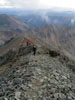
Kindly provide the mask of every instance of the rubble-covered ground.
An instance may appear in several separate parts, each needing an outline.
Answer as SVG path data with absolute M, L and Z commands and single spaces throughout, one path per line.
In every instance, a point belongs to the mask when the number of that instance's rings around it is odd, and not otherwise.
M 51 57 L 47 54 L 38 54 L 35 56 L 32 55 L 34 54 L 29 54 L 25 56 L 21 56 L 15 63 L 10 64 L 9 63 L 9 67 L 3 66 L 5 67 L 3 68 L 7 68 L 6 69 L 0 72 L 0 100 L 5 100 L 2 98 L 5 98 L 7 100 L 75 100 L 75 73 L 74 73 L 67 67 L 65 63 L 63 64 L 60 62 L 58 57 L 55 58 Z

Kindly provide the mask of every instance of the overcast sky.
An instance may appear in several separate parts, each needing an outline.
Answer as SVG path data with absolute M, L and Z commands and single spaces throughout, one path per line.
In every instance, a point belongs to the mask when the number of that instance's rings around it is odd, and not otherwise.
M 75 9 L 75 0 L 0 0 L 0 8 L 3 7 L 1 8 L 5 7 L 16 8 L 14 7 L 19 8 L 32 9 L 44 9 L 57 7 L 57 8 L 61 7 L 59 8 L 67 8 L 71 9 L 71 7 L 74 11 Z

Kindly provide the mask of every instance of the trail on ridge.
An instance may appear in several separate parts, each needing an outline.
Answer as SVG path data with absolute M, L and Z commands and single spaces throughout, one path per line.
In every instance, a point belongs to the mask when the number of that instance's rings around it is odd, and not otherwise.
M 5 94 L 7 98 L 12 99 L 16 98 L 18 100 L 67 100 L 67 98 L 72 98 L 72 100 L 75 100 L 75 77 L 73 72 L 71 72 L 69 68 L 64 64 L 64 65 L 60 62 L 59 62 L 58 58 L 53 58 L 51 57 L 47 54 L 42 54 L 34 56 L 31 54 L 30 54 L 25 57 L 21 57 L 12 67 L 7 69 L 2 77 L 0 77 L 0 82 L 2 83 L 3 82 L 5 83 L 3 83 L 5 87 L 1 86 L 3 85 L 1 84 L 0 91 L 2 90 Z M 9 76 L 8 74 L 7 72 L 9 72 Z M 6 83 L 4 82 L 6 81 Z

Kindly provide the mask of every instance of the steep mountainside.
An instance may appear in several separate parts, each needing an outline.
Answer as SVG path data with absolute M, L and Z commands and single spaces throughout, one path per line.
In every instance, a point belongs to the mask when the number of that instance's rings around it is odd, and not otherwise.
M 1 14 L 0 17 L 0 31 L 6 31 L 4 30 L 8 31 L 6 30 L 11 31 L 11 30 L 14 31 L 18 32 L 22 31 L 22 32 L 27 30 L 30 29 L 30 26 L 19 19 L 15 17 L 6 15 L 7 14 Z
M 9 50 L 13 49 L 14 50 L 18 48 L 21 44 L 24 38 L 25 37 L 14 37 L 16 38 L 12 38 L 3 45 L 0 47 L 0 56 L 8 52 Z
M 75 26 L 75 16 L 71 15 L 73 16 L 67 15 L 66 17 L 66 13 L 64 16 L 61 12 L 61 14 L 59 13 L 55 13 L 54 15 L 50 13 L 43 12 L 40 14 L 34 14 L 23 16 L 17 16 L 25 22 L 29 24 L 35 26 L 33 27 L 38 27 L 42 26 L 46 24 L 59 25 L 68 25 Z
M 5 41 L 9 40 L 13 37 L 20 36 L 18 35 L 23 35 L 24 33 L 25 32 L 29 30 L 30 28 L 31 30 L 31 26 L 30 26 L 19 19 L 15 17 L 6 15 L 7 14 L 1 14 L 0 17 L 0 45 L 4 44 L 5 42 Z
M 45 25 L 45 26 L 35 29 L 30 30 L 28 33 L 29 34 L 34 36 L 37 35 L 42 39 L 43 39 L 43 41 L 50 45 L 54 47 L 60 48 L 62 51 L 63 48 L 70 53 L 74 55 L 75 47 L 75 27 L 73 26 L 64 26 L 50 25 Z

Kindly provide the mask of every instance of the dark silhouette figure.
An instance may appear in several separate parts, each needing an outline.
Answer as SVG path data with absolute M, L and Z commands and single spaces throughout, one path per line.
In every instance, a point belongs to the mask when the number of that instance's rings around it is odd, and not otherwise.
M 33 51 L 34 57 L 36 54 L 37 47 L 35 46 L 33 46 Z

